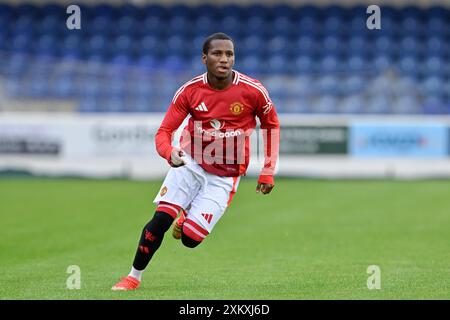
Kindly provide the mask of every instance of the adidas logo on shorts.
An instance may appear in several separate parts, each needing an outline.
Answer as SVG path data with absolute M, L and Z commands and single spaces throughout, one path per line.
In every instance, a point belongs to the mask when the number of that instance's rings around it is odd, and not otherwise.
M 211 222 L 213 216 L 212 214 L 202 213 L 202 215 L 208 223 L 212 223 Z

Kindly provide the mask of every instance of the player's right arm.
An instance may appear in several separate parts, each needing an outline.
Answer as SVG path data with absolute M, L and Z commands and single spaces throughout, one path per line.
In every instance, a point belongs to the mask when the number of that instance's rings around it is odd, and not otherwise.
M 159 155 L 168 161 L 168 163 L 173 167 L 183 166 L 185 163 L 181 157 L 184 153 L 180 149 L 172 146 L 173 133 L 178 129 L 188 114 L 189 110 L 188 104 L 183 91 L 181 94 L 177 91 L 172 101 L 156 134 L 155 139 L 156 149 Z

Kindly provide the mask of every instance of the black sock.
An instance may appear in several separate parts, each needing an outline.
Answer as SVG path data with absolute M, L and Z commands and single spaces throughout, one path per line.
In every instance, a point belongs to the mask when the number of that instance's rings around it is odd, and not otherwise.
M 138 246 L 133 264 L 133 267 L 138 270 L 143 270 L 146 268 L 154 254 L 161 244 L 165 233 L 170 227 L 174 219 L 168 214 L 164 212 L 156 211 L 152 220 L 144 227 Z

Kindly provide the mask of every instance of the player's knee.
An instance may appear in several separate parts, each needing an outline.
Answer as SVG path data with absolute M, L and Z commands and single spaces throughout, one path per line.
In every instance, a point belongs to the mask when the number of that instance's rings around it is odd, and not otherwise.
M 172 203 L 160 201 L 156 209 L 157 212 L 163 212 L 167 214 L 173 218 L 171 219 L 175 219 L 182 208 L 181 207 L 177 205 Z
M 144 230 L 150 231 L 156 233 L 165 233 L 170 227 L 174 219 L 173 220 L 172 216 L 164 212 L 156 211 L 152 219 L 147 224 L 144 228 Z
M 204 239 L 208 234 L 208 231 L 203 228 L 199 225 L 193 221 L 189 219 L 188 219 L 183 223 L 182 235 L 181 239 L 184 246 L 191 248 L 194 248 L 198 246 Z
M 189 248 L 194 248 L 198 246 L 201 242 L 193 239 L 183 233 L 181 237 L 181 242 L 182 240 L 183 245 Z

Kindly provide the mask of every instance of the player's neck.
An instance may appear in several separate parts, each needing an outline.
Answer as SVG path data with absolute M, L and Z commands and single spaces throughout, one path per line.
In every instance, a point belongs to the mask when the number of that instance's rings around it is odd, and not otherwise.
M 233 80 L 234 71 L 233 70 L 227 78 L 220 79 L 222 78 L 218 78 L 208 72 L 207 75 L 207 79 L 208 83 L 213 89 L 220 90 L 226 89 L 229 85 L 230 86 Z

